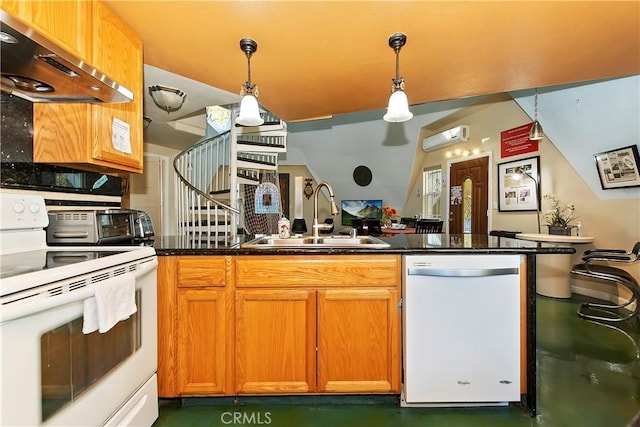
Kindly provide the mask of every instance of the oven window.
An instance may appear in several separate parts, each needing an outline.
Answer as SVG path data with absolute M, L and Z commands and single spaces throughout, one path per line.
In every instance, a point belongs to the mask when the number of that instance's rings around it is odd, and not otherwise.
M 104 238 L 114 237 L 131 236 L 130 215 L 122 213 L 124 214 L 100 214 L 100 219 L 101 237 Z
M 42 421 L 46 421 L 58 411 L 79 396 L 138 350 L 141 345 L 141 291 L 136 291 L 137 312 L 126 320 L 119 322 L 107 332 L 102 334 L 97 331 L 86 335 L 82 333 L 83 319 L 80 317 L 41 335 L 41 381 Z

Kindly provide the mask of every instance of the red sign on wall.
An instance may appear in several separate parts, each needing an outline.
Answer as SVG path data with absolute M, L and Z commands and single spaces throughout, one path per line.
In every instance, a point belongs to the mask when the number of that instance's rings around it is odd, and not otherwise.
M 529 140 L 529 133 L 533 123 L 529 123 L 524 125 L 501 132 L 501 156 L 502 158 L 538 151 L 538 140 Z

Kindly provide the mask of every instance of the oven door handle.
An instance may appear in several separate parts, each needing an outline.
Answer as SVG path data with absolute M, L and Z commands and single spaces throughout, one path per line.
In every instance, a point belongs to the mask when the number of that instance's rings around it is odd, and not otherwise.
M 86 231 L 61 231 L 57 230 L 53 232 L 53 237 L 60 239 L 73 238 L 85 238 L 89 237 L 89 233 Z
M 34 290 L 34 295 L 31 297 L 26 297 L 18 301 L 4 305 L 0 310 L 0 323 L 2 323 L 20 318 L 77 301 L 81 301 L 94 296 L 94 291 L 89 285 L 84 287 L 54 295 L 50 295 L 46 290 L 41 295 Z M 135 276 L 137 282 L 143 276 L 157 270 L 158 265 L 157 256 L 142 262 L 139 268 L 131 273 Z

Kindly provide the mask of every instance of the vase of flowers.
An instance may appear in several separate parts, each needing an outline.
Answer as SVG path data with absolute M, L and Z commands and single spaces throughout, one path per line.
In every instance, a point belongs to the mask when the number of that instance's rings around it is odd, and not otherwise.
M 381 224 L 383 227 L 390 228 L 392 227 L 392 219 L 396 217 L 397 215 L 397 210 L 394 208 L 387 206 L 382 206 L 381 211 L 382 209 L 382 213 Z
M 571 228 L 573 227 L 570 223 L 578 217 L 574 217 L 575 205 L 571 204 L 562 204 L 559 198 L 554 194 L 547 194 L 542 197 L 550 203 L 551 208 L 544 213 L 543 217 L 549 229 L 549 234 L 556 235 L 571 235 Z

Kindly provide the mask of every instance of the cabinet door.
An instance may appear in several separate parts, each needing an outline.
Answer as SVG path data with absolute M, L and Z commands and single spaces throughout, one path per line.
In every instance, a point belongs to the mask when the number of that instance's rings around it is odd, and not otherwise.
M 178 291 L 178 307 L 177 330 L 178 341 L 177 358 L 177 383 L 178 393 L 184 395 L 222 394 L 226 392 L 227 374 L 226 370 L 227 340 L 227 323 L 226 298 L 224 290 L 211 290 L 189 289 Z
M 24 21 L 29 22 L 29 17 L 27 16 L 27 12 L 25 12 L 25 7 L 26 2 L 19 0 L 0 0 L 0 6 L 3 10 L 11 15 Z
M 314 391 L 315 387 L 316 355 L 315 292 L 307 290 L 236 290 L 236 389 L 238 393 L 253 394 L 266 393 L 270 394 L 283 393 L 294 393 Z
M 143 99 L 143 64 L 142 43 L 139 37 L 121 21 L 119 17 L 101 2 L 95 2 L 93 9 L 93 64 L 106 75 L 123 85 L 134 93 L 134 101 L 126 103 L 99 105 L 93 105 L 95 127 L 93 145 L 93 158 L 124 166 L 138 172 L 142 172 L 143 154 L 142 115 Z M 130 153 L 116 149 L 113 143 L 113 130 L 119 123 L 128 126 Z
M 80 0 L 63 1 L 59 0 L 34 0 L 30 1 L 18 0 L 1 0 L 0 5 L 5 11 L 22 20 L 33 29 L 70 53 L 91 63 L 91 33 L 88 29 L 91 22 L 91 2 Z
M 340 393 L 363 392 L 379 393 L 400 391 L 400 315 L 397 307 L 399 296 L 397 290 L 387 289 L 357 290 L 318 290 L 318 391 Z

